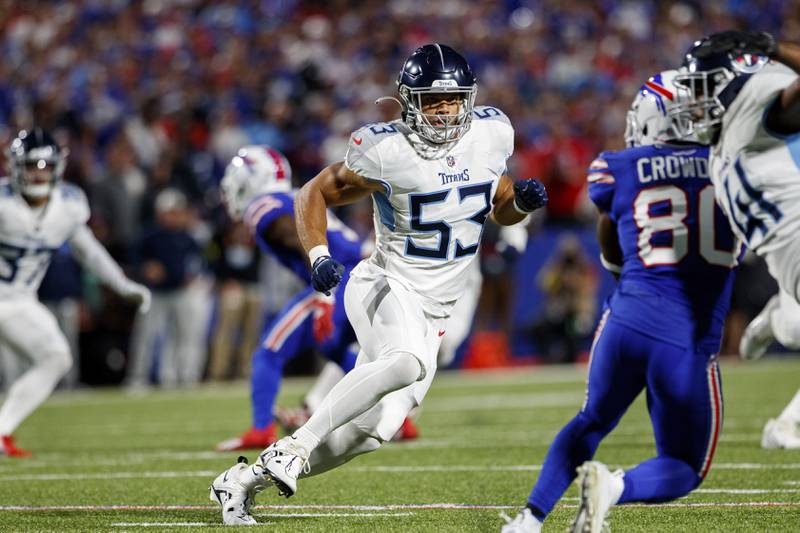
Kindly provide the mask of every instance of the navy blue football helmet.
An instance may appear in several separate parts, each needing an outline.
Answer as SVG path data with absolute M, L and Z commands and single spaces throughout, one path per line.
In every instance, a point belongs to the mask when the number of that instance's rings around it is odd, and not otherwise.
M 38 127 L 27 130 L 21 130 L 11 143 L 8 156 L 9 170 L 12 186 L 25 197 L 32 198 L 46 198 L 62 177 L 66 166 L 67 150 L 60 147 L 50 133 Z
M 716 37 L 723 34 L 715 34 L 694 42 L 685 54 L 680 72 L 675 78 L 674 82 L 682 97 L 679 102 L 671 111 L 675 126 L 682 139 L 694 138 L 704 144 L 713 142 L 721 126 L 723 115 L 735 98 L 748 78 L 762 68 L 769 60 L 768 56 L 751 53 L 743 53 L 732 50 L 727 50 L 718 43 Z
M 465 58 L 448 46 L 434 43 L 417 48 L 407 59 L 397 79 L 398 90 L 403 110 L 402 115 L 407 125 L 421 137 L 433 143 L 440 144 L 456 141 L 464 135 L 470 127 L 477 89 L 476 79 Z M 454 115 L 427 114 L 423 112 L 423 98 L 428 95 L 444 93 L 458 99 L 460 104 L 460 111 Z

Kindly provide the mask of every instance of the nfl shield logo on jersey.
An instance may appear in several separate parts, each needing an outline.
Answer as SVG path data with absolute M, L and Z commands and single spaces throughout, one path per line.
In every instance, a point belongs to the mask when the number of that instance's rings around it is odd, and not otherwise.
M 449 155 L 449 156 L 446 157 L 446 161 L 449 167 L 454 167 L 456 163 L 456 162 L 454 157 Z

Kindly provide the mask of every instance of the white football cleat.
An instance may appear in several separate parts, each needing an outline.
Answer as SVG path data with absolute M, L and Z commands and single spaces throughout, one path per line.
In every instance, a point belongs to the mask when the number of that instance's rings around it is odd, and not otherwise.
M 800 449 L 800 433 L 796 425 L 791 420 L 769 419 L 765 426 L 762 434 L 761 447 L 767 449 Z
M 739 351 L 741 359 L 750 360 L 754 360 L 763 356 L 767 349 L 775 339 L 771 324 L 770 315 L 779 305 L 780 300 L 779 295 L 774 295 L 768 302 L 762 310 L 747 326 L 740 341 Z
M 240 456 L 237 464 L 220 474 L 212 483 L 210 487 L 210 499 L 222 507 L 223 525 L 256 525 L 257 523 L 250 513 L 254 500 L 255 494 L 268 486 L 268 482 L 258 465 L 248 466 L 246 458 Z
M 611 473 L 604 464 L 594 461 L 587 461 L 577 469 L 580 498 L 579 509 L 571 529 L 572 533 L 599 533 L 611 531 L 605 520 L 611 508 L 618 500 L 621 494 L 623 472 L 619 470 Z
M 542 528 L 542 523 L 532 515 L 532 512 L 526 507 L 521 510 L 513 520 L 502 512 L 501 516 L 507 523 L 501 527 L 501 533 L 540 533 Z
M 259 457 L 259 462 L 264 470 L 264 474 L 278 487 L 279 495 L 289 497 L 295 494 L 297 487 L 297 480 L 300 474 L 310 472 L 310 466 L 308 462 L 309 454 L 307 450 L 298 444 L 294 437 L 290 436 L 281 439 L 264 450 Z

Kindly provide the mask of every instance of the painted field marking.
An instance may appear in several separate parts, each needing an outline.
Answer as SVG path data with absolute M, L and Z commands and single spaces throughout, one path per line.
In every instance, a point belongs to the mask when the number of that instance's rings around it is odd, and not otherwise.
M 0 481 L 54 481 L 65 480 L 110 479 L 165 478 L 182 478 L 204 477 L 213 478 L 220 472 L 216 470 L 201 470 L 197 471 L 144 471 L 85 472 L 0 475 Z M 396 465 L 350 466 L 346 467 L 345 472 L 375 472 L 379 473 L 458 472 L 533 472 L 541 470 L 542 465 L 534 464 L 532 465 Z M 712 470 L 795 470 L 800 469 L 800 463 L 721 463 L 712 466 Z M 715 489 L 699 489 L 700 493 L 704 490 L 717 490 Z M 771 489 L 751 489 L 755 490 L 773 490 Z
M 371 518 L 394 517 L 405 517 L 412 516 L 416 513 L 410 512 L 326 512 L 318 513 L 301 512 L 297 513 L 261 513 L 254 515 L 259 518 Z M 109 525 L 113 527 L 219 527 L 219 522 L 115 522 Z M 259 525 L 269 524 L 272 522 L 259 522 Z
M 319 510 L 380 512 L 391 511 L 438 510 L 518 510 L 520 505 L 484 505 L 449 503 L 431 503 L 427 504 L 348 505 L 311 504 L 307 505 L 258 505 L 253 508 L 258 511 Z M 11 506 L 0 506 L 0 512 L 5 511 L 18 512 L 22 511 L 33 512 L 56 511 L 205 511 L 218 509 L 210 505 L 69 505 L 47 506 Z M 753 501 L 751 502 L 675 502 L 660 504 L 625 504 L 619 508 L 703 508 L 726 507 L 800 508 L 800 502 Z M 569 508 L 577 508 L 578 504 L 563 504 L 558 507 Z M 284 513 L 291 517 L 302 516 L 298 513 Z M 270 514 L 264 514 L 264 516 L 277 516 Z M 399 513 L 391 513 L 393 517 Z

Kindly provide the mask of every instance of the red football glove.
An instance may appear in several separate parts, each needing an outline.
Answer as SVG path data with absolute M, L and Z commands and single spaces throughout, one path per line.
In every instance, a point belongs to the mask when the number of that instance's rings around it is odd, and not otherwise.
M 334 333 L 333 313 L 334 309 L 334 300 L 331 298 L 317 298 L 314 305 L 313 320 L 313 334 L 316 342 L 321 344 L 332 337 Z

